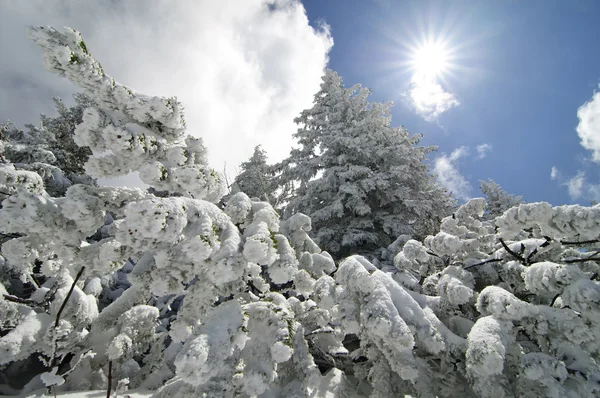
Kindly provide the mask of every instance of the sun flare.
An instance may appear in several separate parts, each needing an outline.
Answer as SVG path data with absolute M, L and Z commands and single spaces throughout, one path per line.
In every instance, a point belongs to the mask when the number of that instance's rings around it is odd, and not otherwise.
M 434 78 L 444 73 L 447 69 L 449 64 L 448 55 L 448 51 L 444 45 L 440 43 L 429 42 L 422 45 L 415 50 L 412 56 L 412 66 L 417 74 L 425 76 L 430 78 Z

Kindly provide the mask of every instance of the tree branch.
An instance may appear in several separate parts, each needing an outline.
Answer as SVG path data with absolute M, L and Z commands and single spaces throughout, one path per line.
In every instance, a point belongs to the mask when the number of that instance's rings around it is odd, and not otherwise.
M 548 305 L 551 307 L 553 307 L 556 301 L 560 296 L 560 294 L 558 294 L 554 296 L 550 304 Z
M 433 252 L 428 250 L 426 253 L 429 255 L 439 258 L 440 258 L 440 256 Z
M 516 258 L 522 263 L 525 265 L 528 265 L 527 260 L 520 255 L 511 250 L 501 237 L 499 240 L 505 250 L 510 254 Z
M 26 305 L 39 307 L 40 305 L 32 300 L 24 299 L 14 296 L 6 294 L 3 295 L 3 296 L 5 300 L 16 303 Z
M 600 255 L 600 250 L 595 252 L 589 256 L 585 258 L 576 259 L 564 260 L 562 261 L 565 263 L 579 263 L 589 261 L 600 261 L 600 257 L 596 257 L 599 253 Z
M 0 236 L 10 238 L 18 238 L 24 236 L 19 234 L 2 233 L 0 231 Z
M 502 261 L 502 259 L 488 259 L 488 260 L 467 266 L 463 268 L 466 270 L 489 263 Z
M 85 269 L 85 266 L 82 266 L 82 267 L 76 276 L 67 295 L 63 301 L 63 302 L 57 314 L 55 322 L 54 327 L 57 328 L 59 323 L 60 317 L 75 287 L 77 282 L 83 273 Z
M 531 260 L 534 255 L 538 253 L 538 248 L 536 248 L 526 257 L 527 264 L 531 264 Z
M 568 245 L 576 245 L 587 244 L 600 243 L 600 239 L 593 239 L 595 240 L 577 241 L 560 241 L 561 244 Z
M 34 283 L 37 287 L 37 288 L 41 288 L 41 285 L 39 281 L 37 280 L 33 274 L 29 274 L 29 276 Z
M 112 384 L 112 361 L 109 361 L 108 366 L 108 385 L 106 398 L 110 398 L 111 394 Z

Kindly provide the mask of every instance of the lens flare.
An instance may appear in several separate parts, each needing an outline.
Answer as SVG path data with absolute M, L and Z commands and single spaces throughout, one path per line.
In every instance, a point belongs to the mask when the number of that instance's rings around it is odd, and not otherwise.
M 447 71 L 449 63 L 447 49 L 440 43 L 429 42 L 422 45 L 415 50 L 411 58 L 412 60 L 411 64 L 416 74 L 424 76 L 424 77 L 433 78 L 437 77 Z

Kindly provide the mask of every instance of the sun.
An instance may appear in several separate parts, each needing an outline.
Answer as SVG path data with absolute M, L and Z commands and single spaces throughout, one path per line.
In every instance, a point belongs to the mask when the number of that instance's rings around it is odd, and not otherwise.
M 416 74 L 429 78 L 433 78 L 438 77 L 442 74 L 447 71 L 449 64 L 449 52 L 446 46 L 440 42 L 425 42 L 414 50 L 411 57 L 411 66 Z

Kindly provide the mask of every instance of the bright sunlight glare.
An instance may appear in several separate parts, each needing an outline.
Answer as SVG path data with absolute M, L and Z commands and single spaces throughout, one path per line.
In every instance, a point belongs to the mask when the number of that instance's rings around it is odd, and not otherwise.
M 412 66 L 417 74 L 432 78 L 436 77 L 445 72 L 448 66 L 448 51 L 441 43 L 433 43 L 426 43 L 416 49 L 412 56 Z

